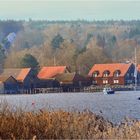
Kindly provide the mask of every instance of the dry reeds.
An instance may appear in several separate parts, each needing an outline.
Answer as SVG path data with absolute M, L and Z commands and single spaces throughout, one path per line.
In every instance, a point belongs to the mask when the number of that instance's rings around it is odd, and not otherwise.
M 25 112 L 21 110 L 19 111 L 13 112 L 9 110 L 7 106 L 5 108 L 0 110 L 0 138 L 3 139 L 106 139 L 113 138 L 124 139 L 128 139 L 132 138 L 136 139 L 140 138 L 140 122 L 138 121 L 128 120 L 124 123 L 122 123 L 119 125 L 115 125 L 110 122 L 105 120 L 101 117 L 92 113 L 92 112 L 89 111 L 81 112 L 74 111 L 76 112 L 68 112 L 60 110 L 58 111 L 50 111 L 52 112 L 40 110 L 37 112 Z

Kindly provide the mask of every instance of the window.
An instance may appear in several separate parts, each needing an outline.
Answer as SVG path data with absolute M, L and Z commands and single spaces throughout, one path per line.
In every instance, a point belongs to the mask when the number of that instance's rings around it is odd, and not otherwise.
M 97 81 L 92 81 L 92 84 L 97 84 Z
M 116 73 L 116 77 L 120 76 L 119 75 L 119 73 Z
M 97 77 L 99 75 L 99 71 L 95 71 L 93 74 L 93 77 Z
M 103 77 L 108 77 L 110 73 L 108 70 L 107 70 L 103 72 Z
M 114 84 L 118 84 L 119 82 L 119 80 L 114 80 Z
M 120 73 L 121 73 L 120 70 L 116 70 L 114 73 L 114 77 L 119 77 Z
M 97 77 L 99 75 L 97 73 L 93 73 L 93 77 Z
M 129 73 L 127 73 L 127 77 L 129 77 Z
M 103 84 L 108 84 L 108 80 L 103 80 Z
M 104 77 L 107 77 L 108 75 L 108 73 L 104 73 Z

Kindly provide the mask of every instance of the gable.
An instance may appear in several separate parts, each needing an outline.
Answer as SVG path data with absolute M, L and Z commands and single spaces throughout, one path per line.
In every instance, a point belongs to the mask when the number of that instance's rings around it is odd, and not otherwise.
M 135 65 L 133 64 L 132 64 L 127 71 L 125 75 L 128 73 L 131 74 L 132 72 L 134 76 L 135 69 Z
M 5 83 L 17 83 L 17 80 L 12 76 L 8 77 L 0 77 L 0 82 Z
M 5 82 L 6 83 L 17 83 L 17 81 L 14 77 L 10 76 Z

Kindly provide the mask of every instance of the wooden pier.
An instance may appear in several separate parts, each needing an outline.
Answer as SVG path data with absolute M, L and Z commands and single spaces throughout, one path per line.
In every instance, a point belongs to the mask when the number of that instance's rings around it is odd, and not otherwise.
M 75 92 L 73 93 L 80 92 L 89 93 L 102 92 L 104 87 L 106 86 L 90 86 L 88 87 L 84 87 L 78 88 L 80 87 L 74 88 L 68 88 L 67 91 L 64 91 L 62 87 L 56 88 L 35 88 L 31 90 L 24 90 L 20 91 L 21 95 L 22 93 L 27 94 L 34 94 L 45 93 L 43 94 L 48 93 L 64 93 L 62 92 L 66 93 L 69 92 L 67 93 L 71 93 Z M 130 86 L 123 86 L 117 85 L 119 86 L 109 86 L 116 91 L 130 91 L 134 90 L 134 87 L 129 85 Z

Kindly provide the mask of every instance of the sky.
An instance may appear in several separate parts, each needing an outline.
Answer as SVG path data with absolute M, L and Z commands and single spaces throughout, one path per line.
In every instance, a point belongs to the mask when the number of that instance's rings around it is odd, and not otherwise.
M 80 19 L 91 20 L 122 20 L 140 20 L 140 0 L 89 0 L 0 0 L 0 19 L 3 20 L 9 19 L 13 19 L 17 20 L 24 19 L 28 20 L 30 18 L 37 20 L 37 19 L 46 20 L 76 20 Z

